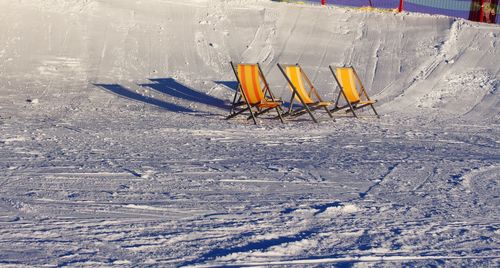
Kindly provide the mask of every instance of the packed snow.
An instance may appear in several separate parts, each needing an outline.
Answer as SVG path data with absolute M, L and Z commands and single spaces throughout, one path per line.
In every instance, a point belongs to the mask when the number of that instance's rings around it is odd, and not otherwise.
M 405 13 L 381 13 L 331 6 L 327 7 L 259 0 L 133 0 L 21 0 L 0 2 L 0 266 L 8 266 L 244 266 L 439 266 L 498 267 L 500 258 L 500 224 L 498 179 L 500 175 L 500 81 L 500 26 L 476 23 L 448 17 Z M 324 99 L 334 99 L 339 90 L 327 66 L 354 65 L 372 98 L 380 100 L 375 106 L 382 116 L 378 120 L 368 107 L 357 119 L 343 112 L 334 113 L 335 121 L 320 113 L 318 125 L 305 115 L 282 124 L 269 116 L 261 116 L 257 126 L 243 116 L 225 121 L 237 83 L 228 62 L 260 62 L 272 91 L 286 101 L 291 95 L 276 63 L 300 63 Z

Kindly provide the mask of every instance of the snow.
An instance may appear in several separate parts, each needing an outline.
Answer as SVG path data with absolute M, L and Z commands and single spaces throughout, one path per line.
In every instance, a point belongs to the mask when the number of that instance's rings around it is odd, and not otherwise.
M 365 266 L 499 266 L 499 247 L 498 178 L 500 173 L 499 128 L 500 27 L 441 16 L 368 12 L 350 9 L 281 3 L 261 0 L 217 1 L 199 0 L 173 1 L 92 0 L 0 1 L 0 140 L 0 265 L 57 266 L 319 266 L 342 265 Z M 228 62 L 260 62 L 273 92 L 287 100 L 291 95 L 275 64 L 300 62 L 324 99 L 333 99 L 338 91 L 327 65 L 355 65 L 382 118 L 378 119 L 366 108 L 358 119 L 336 112 L 334 121 L 323 115 L 316 125 L 306 116 L 284 123 L 264 117 L 255 125 L 241 117 L 226 121 L 235 80 Z

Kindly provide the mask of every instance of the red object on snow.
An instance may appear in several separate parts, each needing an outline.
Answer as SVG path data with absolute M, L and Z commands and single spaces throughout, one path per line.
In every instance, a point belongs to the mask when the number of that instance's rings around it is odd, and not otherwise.
M 326 0 L 322 0 L 321 2 L 323 6 L 324 5 L 326 4 Z
M 468 19 L 474 21 L 489 23 L 496 23 L 499 0 L 472 0 Z
M 484 21 L 484 2 L 486 1 L 482 0 L 481 2 L 480 15 L 479 21 L 482 22 Z
M 398 12 L 402 12 L 404 9 L 404 0 L 400 0 L 399 9 L 398 7 Z

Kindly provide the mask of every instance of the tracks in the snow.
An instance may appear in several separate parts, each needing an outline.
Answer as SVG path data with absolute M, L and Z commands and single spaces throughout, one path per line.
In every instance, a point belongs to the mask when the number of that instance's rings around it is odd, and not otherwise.
M 80 264 L 94 260 L 103 265 L 130 259 L 139 264 L 138 253 L 157 262 L 191 265 L 242 263 L 256 257 L 270 263 L 277 261 L 292 262 L 300 257 L 315 259 L 338 259 L 356 256 L 407 256 L 408 247 L 419 256 L 430 254 L 442 256 L 485 256 L 496 253 L 496 248 L 492 246 L 498 226 L 493 219 L 478 221 L 483 212 L 492 212 L 487 188 L 478 188 L 476 182 L 492 183 L 487 171 L 496 171 L 495 145 L 490 132 L 483 133 L 471 143 L 448 142 L 469 134 L 466 127 L 463 132 L 445 133 L 439 130 L 406 131 L 399 126 L 378 126 L 367 129 L 365 123 L 338 122 L 313 128 L 305 134 L 301 126 L 269 129 L 247 126 L 239 127 L 229 124 L 223 127 L 192 129 L 192 122 L 187 122 L 187 126 L 160 126 L 164 120 L 145 122 L 141 129 L 96 118 L 95 124 L 80 123 L 76 131 L 54 124 L 40 128 L 35 123 L 29 131 L 34 136 L 15 139 L 1 145 L 7 156 L 0 159 L 0 166 L 7 168 L 8 181 L 4 180 L 1 188 L 0 249 L 12 248 L 12 254 L 4 257 L 18 256 L 24 248 L 40 249 L 47 246 L 63 255 L 61 263 Z M 461 198 L 481 205 L 477 208 L 469 206 L 465 216 L 454 203 Z M 36 265 L 51 257 L 40 251 L 31 264 Z M 8 133 L 14 138 L 25 132 L 12 126 Z M 103 243 L 98 252 L 91 247 L 93 243 Z M 456 245 L 455 250 L 441 250 L 434 245 L 449 249 Z M 478 146 L 486 142 L 492 146 Z

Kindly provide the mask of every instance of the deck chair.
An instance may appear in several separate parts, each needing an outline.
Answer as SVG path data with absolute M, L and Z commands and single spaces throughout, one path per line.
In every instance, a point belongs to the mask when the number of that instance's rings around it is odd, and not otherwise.
M 373 100 L 369 97 L 354 68 L 355 67 L 337 67 L 334 72 L 333 66 L 329 66 L 330 69 L 340 89 L 339 93 L 335 102 L 335 107 L 329 111 L 334 112 L 348 108 L 346 111 L 346 113 L 352 112 L 355 117 L 358 117 L 354 111 L 370 105 L 372 109 L 377 117 L 380 117 L 375 109 L 373 105 L 377 102 L 377 100 Z M 341 96 L 343 96 L 347 103 L 347 104 L 339 107 L 339 101 Z M 357 83 L 361 87 L 361 92 L 358 90 Z M 361 100 L 364 96 L 367 100 Z
M 289 88 L 292 93 L 289 110 L 283 116 L 291 116 L 293 117 L 308 113 L 314 122 L 318 123 L 312 112 L 323 107 L 331 118 L 333 117 L 327 106 L 334 104 L 332 102 L 324 101 L 322 99 L 298 63 L 294 65 L 283 65 L 277 64 L 280 70 L 283 74 L 289 85 Z M 294 101 L 299 101 L 303 106 L 296 111 L 293 111 Z M 309 90 L 306 89 L 305 85 L 308 85 Z
M 265 113 L 273 109 L 278 113 L 278 117 L 282 123 L 284 122 L 282 116 L 281 109 L 282 102 L 276 99 L 272 93 L 263 74 L 259 64 L 237 64 L 237 66 L 230 62 L 232 68 L 238 82 L 238 89 L 234 96 L 231 109 L 230 114 L 226 119 L 232 118 L 249 110 L 250 114 L 246 120 L 253 119 L 254 124 L 257 124 L 256 117 Z

